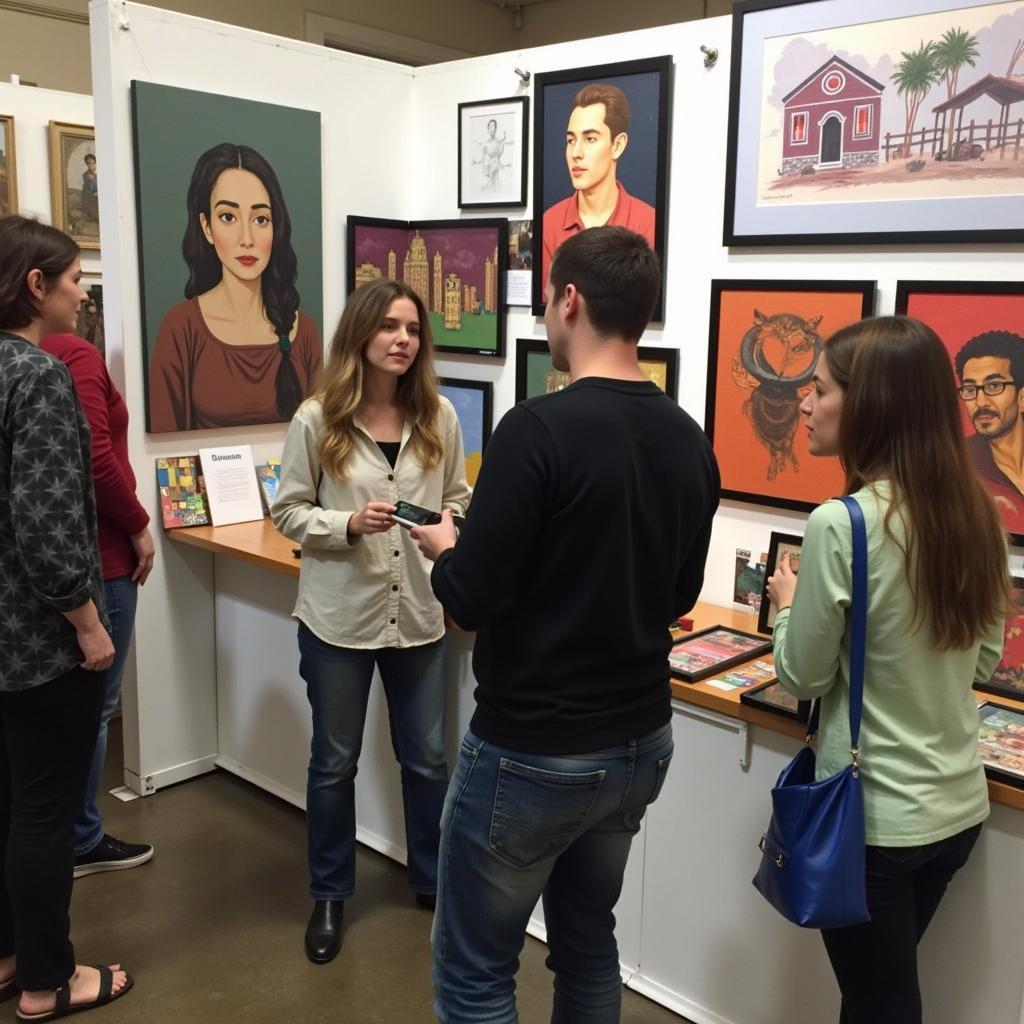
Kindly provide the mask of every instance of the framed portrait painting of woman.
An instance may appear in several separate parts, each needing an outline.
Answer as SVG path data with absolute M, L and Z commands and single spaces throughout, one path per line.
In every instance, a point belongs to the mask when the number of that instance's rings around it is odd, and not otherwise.
M 320 113 L 134 81 L 132 87 L 143 333 L 146 367 L 147 429 L 151 434 L 289 421 L 297 406 L 310 394 L 322 362 L 322 270 Z
M 0 216 L 16 213 L 18 208 L 17 199 L 14 117 L 0 113 Z

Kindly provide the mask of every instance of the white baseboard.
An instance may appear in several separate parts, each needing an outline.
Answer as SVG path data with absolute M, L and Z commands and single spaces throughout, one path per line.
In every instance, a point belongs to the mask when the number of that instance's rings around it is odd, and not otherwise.
M 297 791 L 283 785 L 277 781 L 253 769 L 249 766 L 227 755 L 217 755 L 215 759 L 215 765 L 236 775 L 281 799 L 300 809 L 305 811 L 305 792 Z
M 638 971 L 624 982 L 629 989 L 690 1020 L 695 1024 L 734 1024 L 734 1023 L 687 999 L 678 993 L 646 978 Z
M 208 755 L 203 757 L 141 776 L 125 769 L 123 776 L 125 785 L 140 796 L 151 796 L 159 789 L 203 775 L 213 771 L 217 765 L 217 755 Z

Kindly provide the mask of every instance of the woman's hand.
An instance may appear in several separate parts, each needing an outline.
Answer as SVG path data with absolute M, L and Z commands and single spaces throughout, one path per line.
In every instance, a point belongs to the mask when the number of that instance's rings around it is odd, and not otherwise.
M 788 607 L 792 604 L 797 582 L 797 576 L 790 567 L 788 553 L 782 553 L 776 571 L 768 580 L 768 596 L 777 611 Z
M 368 502 L 361 510 L 351 516 L 348 523 L 348 535 L 354 536 L 384 532 L 391 528 L 395 521 L 390 516 L 397 508 L 389 502 Z
M 138 560 L 136 567 L 131 577 L 132 581 L 141 586 L 145 583 L 152 570 L 155 556 L 155 545 L 150 531 L 147 526 L 141 531 L 128 537 L 131 543 Z
M 83 657 L 80 667 L 92 671 L 100 671 L 108 669 L 113 662 L 115 653 L 114 646 L 108 633 L 101 623 L 97 622 L 76 630 L 76 638 Z

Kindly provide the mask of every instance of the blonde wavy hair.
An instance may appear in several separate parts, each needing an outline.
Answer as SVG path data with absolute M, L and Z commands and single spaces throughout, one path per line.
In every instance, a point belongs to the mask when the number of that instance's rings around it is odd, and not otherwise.
M 314 396 L 321 403 L 323 423 L 319 452 L 323 470 L 341 481 L 347 480 L 346 463 L 354 447 L 354 419 L 363 400 L 365 346 L 379 331 L 393 302 L 404 297 L 413 302 L 417 310 L 420 328 L 418 353 L 408 370 L 398 378 L 395 401 L 405 421 L 411 425 L 410 445 L 424 470 L 437 466 L 443 458 L 443 442 L 438 426 L 440 404 L 433 361 L 433 346 L 428 315 L 423 303 L 415 291 L 402 281 L 378 280 L 358 288 L 347 300 Z

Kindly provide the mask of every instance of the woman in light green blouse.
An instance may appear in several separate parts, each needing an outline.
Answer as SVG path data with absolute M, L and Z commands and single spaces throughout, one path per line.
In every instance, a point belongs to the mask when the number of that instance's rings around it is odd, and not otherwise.
M 865 807 L 868 923 L 822 932 L 842 995 L 841 1024 L 920 1024 L 923 1016 L 915 949 L 954 874 L 965 864 L 989 810 L 986 783 L 978 751 L 978 718 L 972 683 L 989 679 L 999 660 L 1009 588 L 1005 540 L 995 506 L 974 473 L 965 445 L 951 364 L 941 341 L 928 326 L 906 317 L 880 317 L 847 327 L 830 338 L 816 368 L 812 390 L 801 404 L 812 455 L 840 457 L 846 473 L 846 490 L 862 506 L 868 530 L 868 629 L 860 748 Z M 797 581 L 785 559 L 769 582 L 769 595 L 778 610 L 774 631 L 775 665 L 781 684 L 800 699 L 821 698 L 817 778 L 830 776 L 849 764 L 849 675 L 852 544 L 848 512 L 839 501 L 817 507 L 808 520 Z

